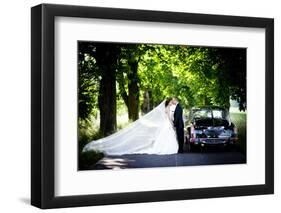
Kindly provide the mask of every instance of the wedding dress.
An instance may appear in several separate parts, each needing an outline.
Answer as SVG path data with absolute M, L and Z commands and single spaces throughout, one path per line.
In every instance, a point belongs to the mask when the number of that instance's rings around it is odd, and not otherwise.
M 167 113 L 167 108 L 165 108 L 165 101 L 164 101 L 151 111 L 137 120 L 132 123 L 128 126 L 113 134 L 109 136 L 89 143 L 83 148 L 83 152 L 85 152 L 93 150 L 97 151 L 102 152 L 106 155 L 112 155 L 135 154 L 173 154 L 178 152 L 178 144 L 175 131 Z

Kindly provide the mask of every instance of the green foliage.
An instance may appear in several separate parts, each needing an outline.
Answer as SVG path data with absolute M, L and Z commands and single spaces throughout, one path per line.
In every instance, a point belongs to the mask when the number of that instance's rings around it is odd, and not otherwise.
M 218 105 L 229 109 L 230 87 L 232 82 L 228 78 L 228 70 L 225 65 L 226 61 L 222 56 L 218 57 L 220 53 L 219 49 L 215 48 L 208 48 L 165 45 L 147 45 L 150 47 L 141 58 L 139 68 L 139 73 L 141 81 L 141 86 L 142 90 L 148 89 L 152 91 L 152 95 L 155 99 L 156 105 L 168 96 L 175 96 L 179 98 L 184 106 L 185 107 L 190 107 L 196 105 Z
M 97 116 L 96 115 L 98 110 L 97 109 L 99 82 L 98 70 L 96 64 L 95 58 L 89 54 L 87 53 L 80 52 L 81 56 L 84 60 L 79 61 L 78 68 L 79 79 L 78 86 L 79 91 L 78 95 L 79 105 L 79 117 L 84 120 L 85 120 L 91 115 Z
M 85 120 L 79 119 L 78 125 L 79 125 L 78 131 L 79 149 L 79 157 L 78 164 L 79 170 L 83 170 L 90 169 L 90 167 L 104 157 L 103 153 L 97 152 L 96 151 L 82 152 L 83 147 L 89 142 L 93 140 L 99 139 L 101 137 L 99 133 L 97 123 L 91 121 L 95 118 L 91 117 L 90 119 Z
M 79 119 L 78 124 L 78 134 L 79 146 L 79 150 L 82 151 L 82 149 L 84 146 L 84 145 L 93 140 L 100 138 L 99 129 L 99 122 L 93 117 L 89 118 L 87 120 Z
M 103 153 L 98 152 L 94 151 L 90 151 L 86 152 L 80 153 L 79 158 L 79 168 L 80 170 L 84 170 L 91 169 L 90 167 L 94 165 L 96 163 L 101 159 L 104 157 Z

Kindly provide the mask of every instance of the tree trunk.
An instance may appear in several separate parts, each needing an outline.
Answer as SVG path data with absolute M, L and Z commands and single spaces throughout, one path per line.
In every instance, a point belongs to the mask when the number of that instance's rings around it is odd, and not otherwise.
M 139 95 L 138 76 L 138 72 L 137 74 L 138 68 L 138 62 L 134 60 L 135 61 L 131 61 L 129 64 L 130 69 L 128 75 L 128 114 L 129 120 L 135 121 L 136 120 L 139 118 Z
M 98 100 L 99 98 L 100 120 L 100 133 L 103 137 L 111 134 L 116 131 L 117 122 L 116 117 L 116 110 L 117 112 L 116 105 L 116 69 L 118 54 L 118 48 L 116 45 L 108 44 L 98 44 L 96 48 L 96 54 L 97 64 L 101 73 L 101 78 L 100 82 L 99 95 Z
M 134 121 L 138 119 L 139 117 L 139 91 L 138 64 L 139 58 L 138 54 L 138 50 L 137 47 L 132 47 L 125 45 L 124 48 L 126 49 L 124 57 L 127 59 L 127 63 L 125 66 L 121 66 L 121 68 L 119 71 L 117 78 L 121 95 L 128 110 L 128 116 L 129 120 Z M 125 84 L 125 81 L 123 73 L 127 74 L 128 83 L 126 82 Z M 128 89 L 126 92 L 126 88 Z
M 153 107 L 153 105 L 152 94 L 150 90 L 146 89 L 143 96 L 143 102 L 141 107 L 143 115 L 144 114 L 145 114 L 149 112 Z

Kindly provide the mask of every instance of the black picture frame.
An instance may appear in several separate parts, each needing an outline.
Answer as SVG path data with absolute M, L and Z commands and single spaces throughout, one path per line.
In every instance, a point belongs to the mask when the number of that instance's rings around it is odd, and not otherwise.
M 274 193 L 274 20 L 270 18 L 263 18 L 217 15 L 171 12 L 106 8 L 96 7 L 42 4 L 31 8 L 31 204 L 37 207 L 45 209 L 52 208 L 114 204 L 147 202 L 190 199 L 207 198 L 269 194 Z M 153 22 L 229 26 L 257 28 L 264 28 L 266 36 L 265 61 L 265 104 L 265 177 L 265 184 L 257 185 L 231 186 L 206 188 L 137 192 L 83 195 L 63 196 L 56 197 L 54 194 L 55 187 L 54 154 L 55 111 L 54 58 L 54 21 L 56 16 L 88 18 L 94 18 Z

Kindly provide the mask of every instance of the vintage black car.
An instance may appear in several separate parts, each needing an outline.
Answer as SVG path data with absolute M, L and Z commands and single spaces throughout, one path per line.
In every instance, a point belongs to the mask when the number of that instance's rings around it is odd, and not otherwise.
M 224 108 L 216 106 L 206 106 L 202 107 L 195 107 L 190 110 L 189 119 L 189 124 L 187 125 L 186 144 L 189 151 L 194 151 L 197 147 L 197 150 L 202 150 L 202 148 L 211 146 L 236 147 L 238 140 L 238 133 L 237 128 L 234 123 L 231 122 L 228 110 L 225 110 Z

